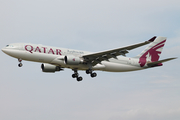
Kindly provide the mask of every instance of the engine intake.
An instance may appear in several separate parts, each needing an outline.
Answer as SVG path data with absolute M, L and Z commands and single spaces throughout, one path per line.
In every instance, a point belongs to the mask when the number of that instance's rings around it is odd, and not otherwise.
M 42 64 L 41 67 L 42 71 L 45 72 L 54 72 L 62 70 L 59 66 L 52 65 L 50 64 Z
M 66 64 L 69 65 L 77 65 L 83 62 L 79 57 L 71 56 L 65 56 L 64 59 Z

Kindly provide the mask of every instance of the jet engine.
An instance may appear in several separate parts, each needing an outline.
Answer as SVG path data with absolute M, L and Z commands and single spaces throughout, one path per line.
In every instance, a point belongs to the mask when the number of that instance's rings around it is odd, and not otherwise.
M 42 71 L 45 72 L 54 72 L 62 70 L 59 66 L 57 66 L 49 64 L 44 64 L 44 62 L 41 66 Z
M 64 59 L 66 64 L 69 65 L 77 65 L 83 62 L 83 60 L 78 57 L 72 56 L 65 56 Z

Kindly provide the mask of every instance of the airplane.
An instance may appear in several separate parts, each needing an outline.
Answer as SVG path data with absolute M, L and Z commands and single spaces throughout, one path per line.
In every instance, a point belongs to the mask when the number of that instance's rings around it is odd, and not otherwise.
M 143 70 L 149 68 L 158 67 L 164 65 L 161 63 L 172 60 L 177 58 L 170 58 L 162 60 L 159 60 L 160 55 L 165 44 L 167 38 L 165 37 L 157 37 L 155 36 L 153 37 L 147 41 L 140 43 L 128 46 L 100 52 L 89 52 L 85 51 L 62 48 L 47 46 L 39 44 L 21 43 L 16 43 L 10 44 L 3 48 L 2 49 L 3 52 L 12 57 L 17 58 L 19 62 L 18 66 L 22 68 L 22 60 L 37 62 L 38 62 L 42 63 L 41 68 L 43 72 L 49 72 L 53 73 L 55 72 L 64 70 L 64 68 L 68 68 L 73 70 L 74 72 L 72 75 L 72 77 L 77 79 L 77 81 L 81 81 L 84 79 L 79 75 L 78 70 L 83 70 L 93 78 L 97 76 L 96 70 L 100 71 L 115 72 L 126 72 L 130 71 Z M 134 57 L 126 57 L 126 54 L 130 52 L 129 51 L 147 44 L 149 44 L 149 46 L 138 55 Z

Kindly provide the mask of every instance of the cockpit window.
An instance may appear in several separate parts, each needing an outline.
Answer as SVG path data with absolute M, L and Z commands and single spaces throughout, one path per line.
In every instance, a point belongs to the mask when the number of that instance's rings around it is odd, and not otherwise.
M 7 48 L 9 45 L 6 45 Z

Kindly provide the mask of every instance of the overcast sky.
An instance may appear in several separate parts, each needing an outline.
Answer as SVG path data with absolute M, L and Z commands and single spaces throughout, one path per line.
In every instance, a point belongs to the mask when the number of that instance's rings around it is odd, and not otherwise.
M 43 73 L 40 68 L 41 63 L 23 61 L 23 67 L 19 69 L 17 59 L 12 58 L 0 51 L 0 62 L 1 66 L 0 73 L 0 119 L 3 120 L 179 120 L 180 118 L 180 39 L 180 1 L 178 0 L 84 0 L 16 0 L 0 0 L 0 49 L 6 45 L 11 43 L 22 42 L 39 44 L 90 51 L 96 52 L 115 48 L 142 42 L 154 36 L 164 36 L 168 38 L 160 59 L 175 57 L 179 57 L 179 59 L 173 60 L 166 63 L 161 67 L 154 68 L 140 71 L 121 73 L 113 73 L 97 71 L 98 77 L 92 78 L 83 71 L 79 72 L 84 79 L 81 83 L 70 77 L 74 71 L 68 69 L 53 74 L 47 73 Z M 130 51 L 126 56 L 133 57 L 140 53 L 145 47 Z

